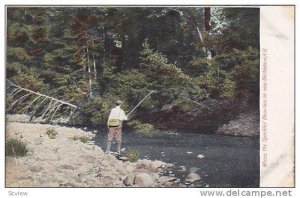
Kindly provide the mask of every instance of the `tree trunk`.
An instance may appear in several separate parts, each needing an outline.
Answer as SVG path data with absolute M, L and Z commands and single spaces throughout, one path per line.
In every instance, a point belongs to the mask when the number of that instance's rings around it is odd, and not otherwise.
M 98 79 L 97 78 L 97 72 L 95 58 L 93 53 L 93 59 L 94 73 L 94 80 Z
M 91 65 L 88 63 L 90 63 L 89 58 L 89 50 L 87 47 L 87 63 L 88 71 L 89 85 L 89 98 L 88 96 L 89 100 L 91 99 L 93 94 L 92 91 L 92 80 L 91 69 Z
M 205 31 L 210 31 L 211 27 L 210 22 L 211 18 L 211 14 L 210 7 L 206 7 L 205 10 Z

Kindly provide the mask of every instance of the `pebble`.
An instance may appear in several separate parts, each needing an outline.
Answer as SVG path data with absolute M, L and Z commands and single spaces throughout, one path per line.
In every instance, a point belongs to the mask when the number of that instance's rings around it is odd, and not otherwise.
M 199 159 L 201 159 L 205 157 L 204 155 L 200 154 L 198 154 L 197 157 Z

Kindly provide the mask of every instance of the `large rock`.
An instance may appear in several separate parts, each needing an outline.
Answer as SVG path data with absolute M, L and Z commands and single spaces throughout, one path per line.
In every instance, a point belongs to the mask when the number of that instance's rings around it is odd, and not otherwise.
M 164 162 L 155 160 L 155 161 L 152 162 L 152 166 L 154 170 L 155 169 L 164 168 L 166 165 Z
M 135 175 L 127 175 L 123 181 L 123 183 L 127 186 L 133 186 L 134 184 Z
M 240 113 L 238 117 L 233 120 L 232 120 L 226 124 L 224 124 L 217 129 L 216 133 L 221 134 L 235 135 L 244 136 L 258 136 L 259 134 L 259 111 L 255 110 L 249 111 L 242 113 Z
M 134 184 L 140 187 L 151 187 L 153 186 L 155 181 L 154 181 L 153 177 L 146 173 L 140 173 L 138 174 L 137 174 L 134 180 Z
M 186 178 L 186 182 L 193 182 L 198 181 L 202 178 L 196 173 L 191 173 L 187 175 Z
M 159 176 L 158 182 L 161 184 L 165 184 L 176 180 L 176 178 L 174 177 L 165 176 L 161 176 L 160 178 Z

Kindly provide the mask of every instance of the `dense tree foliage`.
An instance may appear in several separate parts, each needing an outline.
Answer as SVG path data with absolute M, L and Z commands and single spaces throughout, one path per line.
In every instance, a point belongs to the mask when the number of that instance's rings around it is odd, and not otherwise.
M 259 9 L 243 8 L 160 7 L 23 7 L 7 7 L 7 78 L 20 86 L 58 98 L 81 106 L 80 121 L 94 126 L 105 123 L 107 114 L 117 97 L 125 102 L 125 107 L 128 111 L 151 90 L 158 90 L 158 94 L 154 94 L 139 108 L 150 112 L 157 111 L 167 104 L 179 106 L 188 99 L 199 102 L 206 100 L 221 100 L 232 98 L 246 105 L 258 105 L 259 91 Z

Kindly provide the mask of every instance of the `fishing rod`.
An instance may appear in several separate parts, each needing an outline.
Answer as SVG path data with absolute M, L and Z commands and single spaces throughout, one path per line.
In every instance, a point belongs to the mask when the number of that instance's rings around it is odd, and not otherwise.
M 157 93 L 159 91 L 153 90 L 151 90 L 137 105 L 127 114 L 127 117 L 141 104 L 145 99 L 153 93 Z

